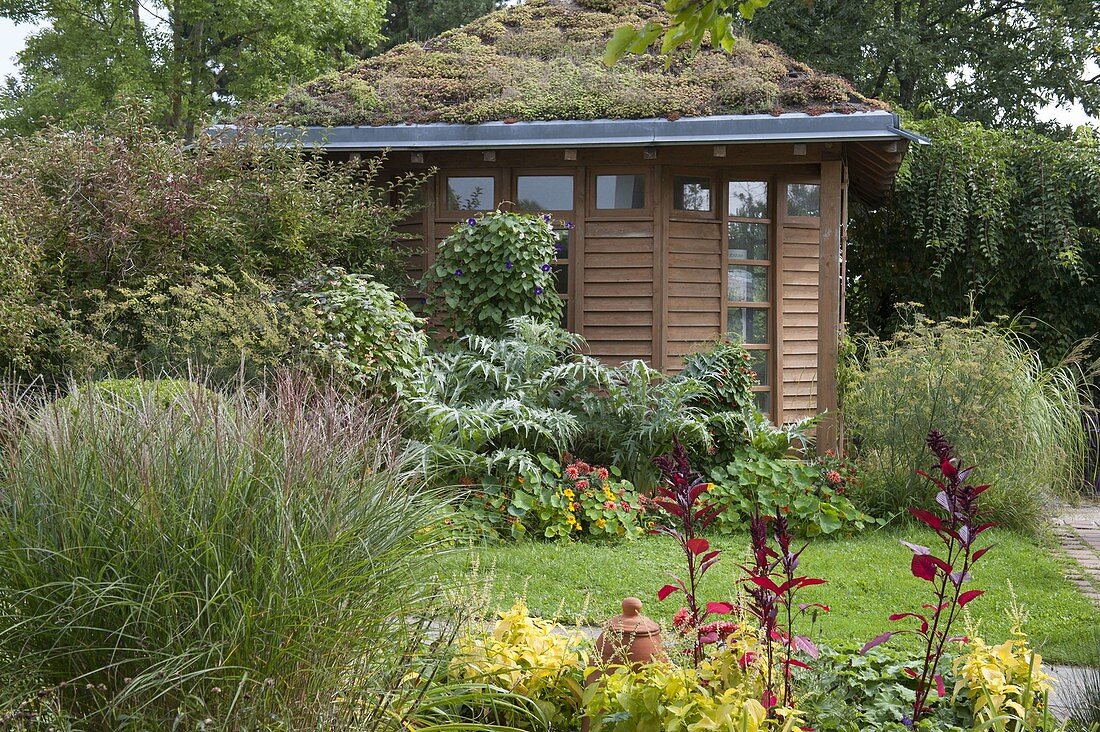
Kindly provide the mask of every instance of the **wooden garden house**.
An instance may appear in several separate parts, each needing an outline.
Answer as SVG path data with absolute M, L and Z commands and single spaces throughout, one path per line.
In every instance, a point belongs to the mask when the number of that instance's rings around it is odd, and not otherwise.
M 724 332 L 744 340 L 759 376 L 758 404 L 780 423 L 837 408 L 835 369 L 843 312 L 845 225 L 850 195 L 873 201 L 888 191 L 909 143 L 921 139 L 901 129 L 897 117 L 881 103 L 858 96 L 844 79 L 814 72 L 771 45 L 740 41 L 730 53 L 711 49 L 667 63 L 656 56 L 630 57 L 610 68 L 601 63 L 604 46 L 617 26 L 641 24 L 661 11 L 639 0 L 527 0 L 424 43 L 407 44 L 346 71 L 299 86 L 270 108 L 268 121 L 304 129 L 307 141 L 340 155 L 386 153 L 392 172 L 435 169 L 421 216 L 408 227 L 422 239 L 423 253 L 410 259 L 409 274 L 417 278 L 432 259 L 435 244 L 473 213 L 503 205 L 550 214 L 564 223 L 557 289 L 566 303 L 566 326 L 587 338 L 592 354 L 610 362 L 640 358 L 670 373 L 681 367 L 683 356 Z M 827 426 L 821 435 L 824 445 L 833 439 Z

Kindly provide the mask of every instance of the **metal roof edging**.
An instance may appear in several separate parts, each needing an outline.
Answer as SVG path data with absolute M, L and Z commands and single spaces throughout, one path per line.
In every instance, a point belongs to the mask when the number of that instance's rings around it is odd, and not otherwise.
M 305 127 L 275 126 L 266 130 L 292 143 L 343 151 L 490 148 L 522 147 L 526 148 L 711 144 L 731 144 L 761 142 L 872 141 L 905 139 L 927 145 L 927 138 L 901 129 L 898 115 L 884 111 L 815 114 L 793 113 L 778 115 L 727 115 L 670 119 L 495 122 L 475 124 L 441 123 L 371 126 Z M 219 125 L 207 129 L 207 134 L 234 133 L 238 129 L 232 125 Z

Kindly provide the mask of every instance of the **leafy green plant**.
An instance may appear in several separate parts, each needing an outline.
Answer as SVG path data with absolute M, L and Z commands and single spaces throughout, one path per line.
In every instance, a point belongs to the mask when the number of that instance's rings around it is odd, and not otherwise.
M 436 482 L 456 482 L 462 477 L 532 475 L 540 470 L 536 454 L 584 454 L 600 464 L 619 466 L 625 477 L 643 488 L 655 482 L 650 460 L 670 446 L 678 433 L 698 452 L 705 452 L 712 443 L 712 416 L 699 403 L 699 398 L 710 398 L 710 387 L 694 378 L 668 378 L 639 360 L 611 368 L 582 353 L 583 339 L 552 324 L 524 317 L 509 321 L 501 338 L 465 335 L 445 351 L 430 355 L 409 405 L 413 434 L 426 445 L 427 470 Z
M 451 235 L 439 243 L 433 265 L 424 276 L 423 285 L 427 295 L 427 309 L 443 326 L 455 334 L 500 337 L 506 333 L 510 319 L 525 316 L 538 322 L 557 323 L 560 319 L 562 303 L 556 292 L 552 267 L 558 242 L 549 216 L 496 211 L 456 224 Z
M 789 519 L 796 532 L 808 536 L 834 533 L 844 528 L 860 530 L 879 522 L 857 508 L 847 496 L 847 491 L 856 479 L 849 464 L 843 463 L 834 457 L 806 460 L 789 457 L 774 457 L 751 446 L 739 449 L 730 463 L 710 469 L 709 476 L 715 487 L 710 491 L 711 501 L 727 508 L 715 523 L 715 530 L 728 532 L 740 530 L 746 520 L 756 512 L 769 516 L 781 515 Z
M 454 616 L 438 596 L 431 574 L 439 548 L 419 530 L 434 521 L 438 498 L 421 489 L 389 416 L 358 398 L 306 379 L 281 375 L 271 391 L 240 389 L 227 410 L 208 390 L 165 382 L 137 388 L 76 388 L 64 409 L 42 410 L 35 393 L 4 391 L 0 396 L 2 424 L 22 426 L 0 455 L 0 679 L 0 710 L 18 709 L 26 699 L 46 700 L 80 728 L 365 729 L 414 708 L 418 691 L 401 681 L 412 670 L 431 675 L 434 653 L 424 645 L 429 626 L 444 648 Z
M 644 530 L 646 512 L 642 501 L 629 482 L 622 479 L 618 467 L 606 468 L 571 458 L 567 453 L 562 463 L 542 453 L 538 458 L 543 470 L 528 479 L 519 475 L 511 491 L 507 512 L 518 519 L 518 525 L 523 531 L 549 538 L 579 537 L 602 538 L 634 537 Z
M 852 488 L 853 499 L 868 510 L 883 515 L 899 513 L 911 505 L 932 509 L 933 503 L 915 472 L 925 461 L 922 451 L 914 448 L 934 425 L 952 435 L 960 451 L 980 463 L 999 488 L 985 503 L 988 518 L 1015 527 L 1034 529 L 1040 523 L 1048 497 L 1071 495 L 1077 489 L 1083 472 L 1084 438 L 1080 419 L 1081 401 L 1079 382 L 1073 363 L 1047 370 L 1018 337 L 998 326 L 957 319 L 934 324 L 920 317 L 889 341 L 864 339 L 862 363 L 847 390 L 844 405 L 848 436 L 863 474 L 864 482 Z
M 374 386 L 388 392 L 406 392 L 423 367 L 428 347 L 423 328 L 424 324 L 394 292 L 368 275 L 351 274 L 340 268 L 332 268 L 312 277 L 297 288 L 316 317 L 322 336 L 314 346 L 327 363 L 331 364 L 337 372 L 359 383 Z

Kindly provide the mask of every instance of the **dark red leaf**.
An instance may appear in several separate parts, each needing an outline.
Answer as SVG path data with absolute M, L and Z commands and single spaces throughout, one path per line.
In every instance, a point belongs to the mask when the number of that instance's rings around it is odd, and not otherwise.
M 873 648 L 886 642 L 896 633 L 892 631 L 881 634 L 865 644 L 860 651 L 860 655 L 863 655 Z
M 802 577 L 795 580 L 797 586 L 801 588 L 817 585 L 825 584 L 826 580 L 818 578 Z
M 761 587 L 770 591 L 777 595 L 781 594 L 777 585 L 768 577 L 756 576 L 751 576 L 749 580 L 760 587 Z
M 916 577 L 930 581 L 934 580 L 936 576 L 936 567 L 935 563 L 931 561 L 931 555 L 914 555 L 911 565 L 911 572 Z
M 708 552 L 710 544 L 708 540 L 701 538 L 695 538 L 687 541 L 685 545 L 691 553 L 697 556 Z
M 916 678 L 918 675 L 913 669 L 909 668 L 904 668 L 903 673 L 912 678 Z
M 794 666 L 800 668 L 808 670 L 812 668 L 807 664 L 801 661 L 791 658 L 787 658 L 787 665 Z
M 673 585 L 665 585 L 658 591 L 657 596 L 659 601 L 662 601 L 672 594 L 676 592 L 679 588 Z
M 942 529 L 942 522 L 940 518 L 928 511 L 921 509 L 912 507 L 908 509 L 913 516 L 935 530 L 938 531 Z
M 942 676 L 937 674 L 934 678 L 936 683 L 937 694 L 941 698 L 945 696 L 946 692 L 945 685 Z
M 733 612 L 733 607 L 731 604 L 723 602 L 708 602 L 706 606 L 706 612 L 712 614 L 724 615 Z
M 978 561 L 993 545 L 991 545 L 975 551 L 972 556 L 971 561 L 974 562 Z
M 803 636 L 795 636 L 794 641 L 794 645 L 815 660 L 819 658 L 819 651 L 817 647 L 810 638 Z
M 987 522 L 975 528 L 972 533 L 974 538 L 975 538 L 987 530 L 996 526 L 998 522 Z
M 985 593 L 983 590 L 969 590 L 959 595 L 957 602 L 959 607 L 963 607 L 970 602 Z

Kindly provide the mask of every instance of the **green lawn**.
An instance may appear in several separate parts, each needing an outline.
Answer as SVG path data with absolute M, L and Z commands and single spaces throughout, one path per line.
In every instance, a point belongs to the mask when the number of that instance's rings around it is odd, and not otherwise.
M 615 545 L 531 542 L 474 548 L 469 555 L 452 559 L 451 572 L 468 572 L 476 556 L 482 574 L 492 578 L 492 602 L 498 609 L 511 604 L 517 596 L 524 597 L 534 613 L 568 623 L 595 624 L 618 611 L 620 599 L 633 594 L 645 600 L 645 612 L 667 625 L 678 605 L 678 594 L 659 604 L 655 592 L 666 581 L 667 573 L 681 568 L 678 551 L 666 537 L 652 536 Z M 1033 538 L 1003 530 L 993 530 L 984 535 L 997 545 L 983 558 L 974 575 L 973 587 L 987 592 L 968 606 L 987 641 L 1004 638 L 1010 626 L 1011 585 L 1021 606 L 1030 617 L 1026 627 L 1035 645 L 1048 661 L 1086 664 L 1098 649 L 1089 647 L 1090 630 L 1100 625 L 1100 613 L 1062 577 L 1063 559 Z M 893 612 L 918 609 L 921 602 L 928 601 L 928 584 L 909 575 L 910 551 L 897 543 L 902 537 L 928 545 L 936 539 L 917 528 L 903 533 L 890 529 L 844 539 L 817 539 L 803 554 L 802 572 L 827 579 L 827 584 L 805 590 L 800 599 L 827 603 L 833 611 L 819 622 L 814 635 L 826 643 L 864 641 L 893 626 L 887 616 Z M 730 599 L 739 570 L 733 565 L 745 555 L 746 537 L 715 538 L 711 545 L 725 550 L 722 560 L 705 578 L 702 595 L 708 600 Z

